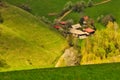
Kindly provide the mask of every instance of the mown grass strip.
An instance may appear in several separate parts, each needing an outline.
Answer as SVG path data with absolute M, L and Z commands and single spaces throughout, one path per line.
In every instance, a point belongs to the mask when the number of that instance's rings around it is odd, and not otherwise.
M 57 68 L 42 69 L 30 70 L 27 71 L 23 70 L 25 71 L 20 71 L 6 72 L 0 73 L 0 80 L 119 80 L 120 69 L 119 65 L 120 67 L 120 63 L 113 63 L 109 64 L 102 64 L 92 65 L 88 65 L 73 67 Z

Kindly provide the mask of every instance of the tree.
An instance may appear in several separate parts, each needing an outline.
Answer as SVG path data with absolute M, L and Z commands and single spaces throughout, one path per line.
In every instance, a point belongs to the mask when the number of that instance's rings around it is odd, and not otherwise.
M 83 8 L 86 8 L 87 6 L 86 2 L 83 0 L 81 2 Z
M 92 7 L 93 6 L 93 2 L 94 1 L 90 0 L 88 2 L 88 7 Z
M 102 24 L 106 26 L 110 20 L 111 23 L 112 22 L 116 21 L 115 17 L 113 15 L 109 14 L 105 16 L 104 16 L 101 21 Z
M 3 23 L 3 18 L 0 12 L 0 23 Z
M 106 14 L 108 15 L 102 15 L 97 18 L 97 20 L 98 22 L 103 24 L 104 26 L 108 25 L 109 22 L 113 22 L 113 24 L 116 20 L 115 17 L 111 14 Z
M 83 11 L 85 7 L 85 4 L 82 0 L 81 2 L 77 2 L 73 7 L 73 10 L 76 12 L 82 12 Z

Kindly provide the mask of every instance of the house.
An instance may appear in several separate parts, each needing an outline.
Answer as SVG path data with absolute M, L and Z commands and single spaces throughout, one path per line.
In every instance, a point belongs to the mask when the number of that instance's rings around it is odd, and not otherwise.
M 64 21 L 60 21 L 62 22 L 58 22 L 62 25 L 66 25 L 68 23 Z
M 62 27 L 58 25 L 56 25 L 55 24 L 54 28 L 58 29 Z
M 80 29 L 81 27 L 81 25 L 80 24 L 79 24 L 72 25 L 72 28 L 75 29 Z
M 78 29 L 71 28 L 70 31 L 71 34 L 74 34 L 72 35 L 81 39 L 88 38 L 86 37 L 90 34 L 89 33 L 81 31 L 82 30 L 76 30 Z

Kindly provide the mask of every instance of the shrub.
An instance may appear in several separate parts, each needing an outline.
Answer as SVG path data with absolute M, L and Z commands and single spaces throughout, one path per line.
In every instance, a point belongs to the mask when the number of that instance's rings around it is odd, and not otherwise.
M 83 0 L 79 2 L 81 3 L 83 8 L 86 8 L 87 6 L 86 2 Z
M 6 68 L 10 67 L 6 62 L 4 59 L 0 59 L 0 68 Z
M 73 41 L 73 37 L 71 33 L 68 37 L 67 35 L 67 39 L 69 46 L 73 46 L 74 45 Z
M 111 15 L 108 15 L 104 16 L 104 17 L 101 22 L 103 23 L 101 24 L 107 25 L 109 21 L 114 22 L 115 20 L 115 18 Z
M 76 12 L 82 12 L 84 10 L 85 6 L 83 3 L 79 2 L 78 2 L 73 6 L 73 10 Z
M 68 28 L 72 26 L 71 25 L 75 22 L 71 19 L 67 20 L 67 22 L 66 26 L 68 26 Z
M 112 22 L 116 21 L 115 17 L 113 15 L 109 14 L 104 16 L 102 15 L 99 17 L 98 17 L 97 21 L 101 23 L 105 26 L 109 23 L 107 22 Z
M 53 25 L 52 24 L 52 23 L 49 19 L 44 16 L 43 15 L 40 19 L 47 24 Z
M 97 22 L 99 22 L 100 23 L 102 19 L 104 16 L 105 15 L 101 15 L 97 17 Z
M 87 7 L 92 7 L 93 5 L 93 1 L 91 0 L 89 0 L 87 5 L 89 6 Z
M 17 6 L 29 12 L 31 12 L 32 9 L 31 9 L 29 5 L 25 4 L 20 4 L 22 5 Z

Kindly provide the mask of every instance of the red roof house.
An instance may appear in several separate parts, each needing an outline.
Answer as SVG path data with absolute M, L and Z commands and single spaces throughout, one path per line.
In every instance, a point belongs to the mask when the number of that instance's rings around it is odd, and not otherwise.
M 95 30 L 91 28 L 88 28 L 84 29 L 84 31 L 90 33 L 94 33 L 95 31 Z
M 63 21 L 61 22 L 59 23 L 63 25 L 67 24 L 65 21 Z
M 54 28 L 58 29 L 62 27 L 58 25 L 56 25 L 55 24 Z

